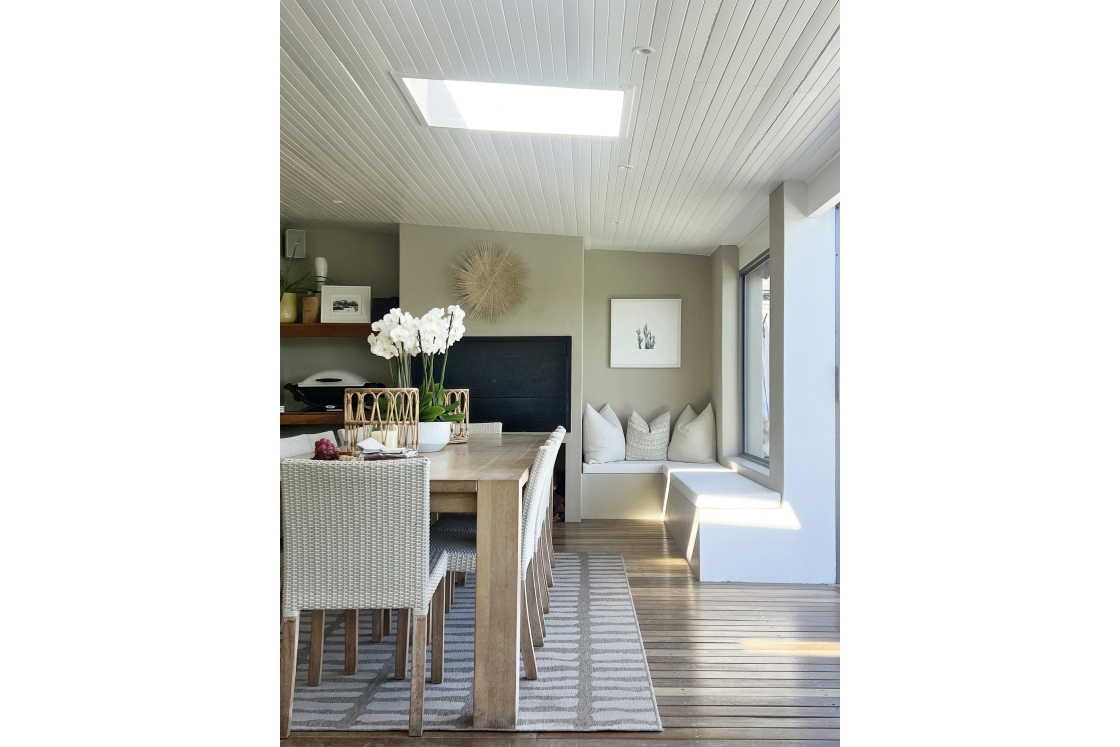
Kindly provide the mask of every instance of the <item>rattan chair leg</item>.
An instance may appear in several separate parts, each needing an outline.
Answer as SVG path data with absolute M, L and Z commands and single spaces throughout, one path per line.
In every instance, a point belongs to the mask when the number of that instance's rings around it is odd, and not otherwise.
M 421 736 L 423 732 L 424 693 L 425 685 L 427 642 L 426 637 L 428 622 L 428 615 L 420 615 L 414 617 L 413 632 L 412 663 L 410 694 L 409 725 L 409 736 Z
M 281 687 L 280 710 L 280 738 L 286 738 L 290 735 L 294 701 L 294 695 L 297 645 L 299 624 L 299 617 L 284 618 L 281 627 Z
M 316 610 L 311 612 L 311 626 L 307 686 L 315 687 L 319 686 L 321 679 L 325 621 L 325 610 Z
M 384 634 L 382 625 L 383 619 L 382 610 L 378 609 L 371 610 L 372 633 L 371 640 L 374 643 L 380 643 Z
M 345 620 L 344 673 L 348 675 L 355 674 L 358 668 L 358 610 L 345 610 Z
M 408 645 L 411 611 L 407 609 L 397 609 L 396 653 L 394 679 L 405 680 L 408 655 Z
M 452 585 L 452 580 L 450 574 L 442 580 L 438 586 L 431 604 L 432 614 L 432 636 L 431 640 L 432 656 L 431 679 L 432 684 L 439 684 L 443 682 L 444 668 L 444 641 L 446 608 L 444 599 Z
M 520 622 L 520 643 L 522 656 L 527 679 L 534 680 L 538 679 L 538 674 L 534 651 L 530 621 L 531 617 L 529 610 L 529 595 L 526 582 L 523 580 L 521 591 L 522 601 L 519 612 Z

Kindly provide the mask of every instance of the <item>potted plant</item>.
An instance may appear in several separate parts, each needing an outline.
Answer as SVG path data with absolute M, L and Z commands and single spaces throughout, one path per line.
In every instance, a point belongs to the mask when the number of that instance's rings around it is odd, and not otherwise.
M 315 294 L 316 286 L 316 280 L 309 271 L 297 279 L 292 279 L 292 265 L 295 257 L 291 257 L 286 268 L 281 272 L 280 283 L 280 323 L 292 323 L 296 321 L 298 314 L 297 298 L 300 293 L 310 296 Z
M 463 421 L 465 414 L 457 411 L 460 403 L 445 404 L 444 382 L 449 348 L 465 334 L 464 322 L 465 314 L 459 306 L 451 305 L 446 309 L 434 308 L 422 317 L 417 318 L 399 308 L 393 309 L 380 320 L 372 324 L 373 333 L 368 338 L 372 353 L 389 360 L 393 377 L 399 389 L 409 387 L 412 381 L 412 357 L 421 355 L 423 372 L 419 389 L 419 451 L 439 451 L 450 439 L 450 424 Z M 444 354 L 439 381 L 435 380 L 435 355 Z

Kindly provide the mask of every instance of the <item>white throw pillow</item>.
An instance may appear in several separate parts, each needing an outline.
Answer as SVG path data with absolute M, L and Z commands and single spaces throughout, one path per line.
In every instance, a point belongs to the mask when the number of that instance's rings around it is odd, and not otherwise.
M 670 413 L 666 412 L 648 424 L 637 412 L 632 412 L 627 425 L 625 455 L 627 461 L 665 461 L 670 435 Z
M 715 462 L 715 428 L 714 415 L 710 403 L 699 416 L 688 404 L 677 421 L 667 453 L 669 461 L 703 463 Z
M 595 464 L 623 461 L 626 456 L 626 445 L 621 423 L 609 405 L 605 405 L 601 411 L 597 412 L 587 403 L 583 420 L 583 447 L 584 463 Z

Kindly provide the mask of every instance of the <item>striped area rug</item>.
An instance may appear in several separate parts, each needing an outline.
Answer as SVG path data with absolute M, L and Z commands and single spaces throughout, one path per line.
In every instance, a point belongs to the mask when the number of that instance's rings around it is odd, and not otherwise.
M 558 553 L 553 586 L 550 590 L 550 611 L 545 617 L 547 635 L 544 647 L 535 649 L 540 679 L 530 682 L 522 673 L 517 731 L 661 731 L 661 726 L 646 658 L 621 554 L 608 553 Z M 306 685 L 311 616 L 302 614 L 292 730 L 304 731 L 408 730 L 409 680 L 392 680 L 395 635 L 388 635 L 378 644 L 370 643 L 372 619 L 368 610 L 360 615 L 359 671 L 350 677 L 343 673 L 344 628 L 342 611 L 327 611 L 322 682 L 315 689 Z M 445 673 L 443 684 L 426 684 L 424 730 L 472 730 L 474 575 L 470 574 L 466 587 L 456 587 L 454 605 L 446 620 Z

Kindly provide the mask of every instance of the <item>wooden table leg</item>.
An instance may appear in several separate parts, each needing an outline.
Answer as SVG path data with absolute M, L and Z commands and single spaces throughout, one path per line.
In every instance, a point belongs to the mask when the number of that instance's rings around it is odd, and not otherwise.
M 516 725 L 518 702 L 519 662 L 519 608 L 522 603 L 520 573 L 522 496 L 519 481 L 479 480 L 477 484 L 477 552 L 474 697 L 474 726 L 479 729 L 513 729 Z
M 296 652 L 299 624 L 299 617 L 283 618 L 281 632 L 281 649 L 280 726 L 281 738 L 286 738 L 290 735 L 293 710 L 296 666 Z

